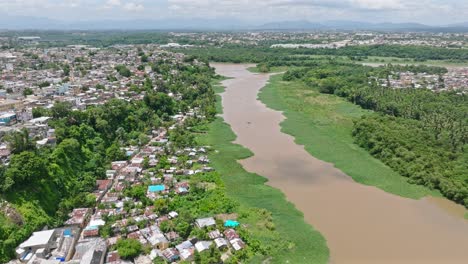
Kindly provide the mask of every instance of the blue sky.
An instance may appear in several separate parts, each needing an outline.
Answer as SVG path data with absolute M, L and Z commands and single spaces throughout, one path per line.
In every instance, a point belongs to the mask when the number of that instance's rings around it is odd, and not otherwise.
M 304 19 L 312 21 L 329 20 L 351 20 L 375 22 L 418 22 L 430 24 L 439 24 L 463 22 L 468 21 L 468 0 L 327 0 L 174 0 L 0 0 L 0 13 L 16 15 L 44 17 L 69 21 L 109 19 L 149 19 L 182 18 L 236 19 L 250 23 L 257 23 L 286 20 L 300 20 Z

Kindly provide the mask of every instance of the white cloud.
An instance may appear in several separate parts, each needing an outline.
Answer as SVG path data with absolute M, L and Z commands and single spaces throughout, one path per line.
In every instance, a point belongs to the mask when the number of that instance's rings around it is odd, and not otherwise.
M 145 8 L 144 8 L 143 4 L 131 2 L 130 3 L 126 3 L 123 7 L 125 10 L 133 12 L 137 12 L 144 11 Z
M 13 15 L 38 16 L 68 20 L 90 20 L 98 18 L 105 18 L 110 19 L 123 17 L 127 19 L 140 18 L 154 18 L 154 14 L 159 14 L 159 18 L 235 18 L 239 20 L 257 24 L 271 21 L 292 20 L 307 20 L 318 22 L 325 20 L 358 20 L 376 22 L 388 21 L 393 22 L 403 22 L 407 21 L 427 23 L 448 23 L 459 22 L 468 20 L 468 0 L 0 0 L 0 14 Z
M 400 9 L 404 8 L 404 5 L 398 0 L 350 0 L 352 4 L 356 5 L 359 8 L 375 10 L 391 10 Z
M 107 0 L 106 5 L 111 6 L 120 6 L 122 4 L 120 0 Z

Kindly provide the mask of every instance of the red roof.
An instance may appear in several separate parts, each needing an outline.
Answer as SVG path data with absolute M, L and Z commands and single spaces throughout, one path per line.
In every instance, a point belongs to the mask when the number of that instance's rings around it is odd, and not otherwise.
M 96 183 L 97 187 L 99 191 L 104 191 L 111 187 L 112 183 L 112 180 L 97 180 Z
M 134 239 L 139 239 L 140 235 L 140 232 L 138 231 L 136 232 L 134 232 L 127 235 L 127 238 Z
M 92 237 L 99 236 L 99 229 L 95 228 L 97 229 L 92 229 L 84 230 L 83 233 L 83 237 Z
M 113 251 L 115 252 L 110 252 L 107 256 L 107 261 L 105 262 L 114 262 L 120 260 L 120 257 L 117 251 Z
M 239 235 L 237 234 L 235 230 L 231 229 L 226 229 L 224 232 L 225 237 L 229 240 L 231 240 L 235 238 L 239 238 Z

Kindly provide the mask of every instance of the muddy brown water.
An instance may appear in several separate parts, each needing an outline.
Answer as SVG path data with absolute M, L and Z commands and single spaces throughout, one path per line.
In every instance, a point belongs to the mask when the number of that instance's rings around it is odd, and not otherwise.
M 284 119 L 282 113 L 270 109 L 256 99 L 260 89 L 265 86 L 269 78 L 269 74 L 252 74 L 247 69 L 250 65 L 228 64 L 212 64 L 216 69 L 217 73 L 232 78 L 222 82 L 227 90 L 222 94 L 223 116 L 237 136 L 236 142 L 250 149 L 255 154 L 251 158 L 239 161 L 246 170 L 268 177 L 268 184 L 281 190 L 286 196 L 304 215 L 305 220 L 317 229 L 326 238 L 331 256 L 330 263 L 360 263 L 437 264 L 468 264 L 468 222 L 463 218 L 464 208 L 445 199 L 429 197 L 419 200 L 408 199 L 387 193 L 377 188 L 357 183 L 331 164 L 314 158 L 301 146 L 296 144 L 291 136 L 281 132 L 280 124 Z

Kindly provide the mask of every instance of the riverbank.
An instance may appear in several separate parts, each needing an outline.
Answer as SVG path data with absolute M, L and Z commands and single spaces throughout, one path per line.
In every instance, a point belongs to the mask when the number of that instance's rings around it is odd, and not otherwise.
M 468 255 L 464 245 L 468 244 L 468 226 L 466 221 L 445 208 L 444 204 L 447 200 L 428 197 L 418 200 L 398 196 L 373 186 L 361 184 L 331 163 L 318 159 L 296 142 L 294 137 L 283 132 L 281 125 L 287 117 L 280 111 L 271 109 L 257 99 L 261 89 L 267 86 L 271 75 L 251 73 L 246 69 L 252 65 L 238 64 L 212 64 L 218 74 L 233 78 L 222 82 L 226 89 L 222 96 L 224 122 L 228 123 L 236 136 L 235 142 L 248 149 L 254 154 L 250 157 L 238 161 L 246 171 L 264 176 L 268 179 L 268 185 L 280 190 L 295 207 L 303 213 L 305 221 L 321 233 L 326 239 L 330 254 L 331 263 L 354 263 L 359 264 L 370 263 L 405 263 L 412 264 L 465 263 Z M 336 113 L 331 112 L 330 122 L 327 115 L 309 120 L 299 120 L 305 129 L 315 122 L 322 126 L 338 126 L 331 121 L 343 119 Z M 328 141 L 328 148 L 340 154 L 341 149 L 335 146 L 332 141 Z M 357 114 L 339 104 L 339 114 L 349 113 Z M 322 103 L 318 108 L 323 108 L 332 102 L 325 102 L 320 97 L 316 103 Z M 299 96 L 314 98 L 314 95 L 302 94 Z M 291 82 L 281 87 L 291 89 Z M 303 102 L 298 108 L 305 107 L 309 102 Z M 341 142 L 340 135 L 335 134 L 336 140 Z M 421 188 L 421 197 L 427 190 Z M 379 177 L 381 172 L 377 171 L 374 177 Z M 327 140 L 323 134 L 323 140 Z
M 237 144 L 231 143 L 237 138 L 229 126 L 219 117 L 209 125 L 208 133 L 199 137 L 199 141 L 203 144 L 214 146 L 217 152 L 212 152 L 209 157 L 213 166 L 222 176 L 228 195 L 238 201 L 242 206 L 258 208 L 263 208 L 271 212 L 275 229 L 280 237 L 274 237 L 258 233 L 262 243 L 276 245 L 274 239 L 280 239 L 288 242 L 285 248 L 272 249 L 273 254 L 269 260 L 272 263 L 328 263 L 329 253 L 324 237 L 305 222 L 303 214 L 295 208 L 293 204 L 287 201 L 282 192 L 265 184 L 267 180 L 257 174 L 247 172 L 237 161 L 252 156 L 252 152 Z M 222 110 L 220 97 L 218 96 L 217 108 L 220 114 Z M 217 93 L 221 93 L 225 89 L 219 85 L 214 88 Z
M 438 197 L 442 196 L 438 192 L 430 190 L 424 187 L 408 183 L 406 178 L 402 177 L 384 164 L 371 156 L 368 152 L 356 145 L 352 136 L 353 120 L 371 112 L 365 110 L 336 96 L 318 93 L 318 90 L 305 86 L 302 82 L 282 82 L 282 75 L 276 75 L 271 77 L 269 84 L 262 89 L 258 98 L 270 108 L 282 111 L 286 118 L 281 124 L 283 132 L 293 136 L 297 144 L 304 145 L 307 152 L 317 158 L 331 163 L 358 182 L 367 185 L 375 186 L 387 192 L 412 199 L 418 199 L 429 195 Z

